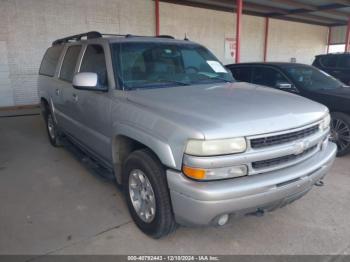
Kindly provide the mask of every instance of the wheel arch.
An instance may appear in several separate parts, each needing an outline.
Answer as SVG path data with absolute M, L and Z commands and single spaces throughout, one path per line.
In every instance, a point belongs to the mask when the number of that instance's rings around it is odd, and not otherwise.
M 125 134 L 120 134 L 113 136 L 112 145 L 112 154 L 114 171 L 116 179 L 118 184 L 122 183 L 123 170 L 123 166 L 126 159 L 131 153 L 137 150 L 142 149 L 147 149 L 155 155 L 158 159 L 164 166 L 175 168 L 175 162 L 171 151 L 169 146 L 162 142 L 153 138 L 149 138 L 147 141 L 135 138 Z

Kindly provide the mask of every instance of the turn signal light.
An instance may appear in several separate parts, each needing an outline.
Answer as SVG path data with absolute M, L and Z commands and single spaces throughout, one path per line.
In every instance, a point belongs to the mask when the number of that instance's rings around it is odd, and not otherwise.
M 205 179 L 206 175 L 206 170 L 202 169 L 187 167 L 188 166 L 183 166 L 183 173 L 187 176 L 194 179 L 198 180 L 202 180 Z

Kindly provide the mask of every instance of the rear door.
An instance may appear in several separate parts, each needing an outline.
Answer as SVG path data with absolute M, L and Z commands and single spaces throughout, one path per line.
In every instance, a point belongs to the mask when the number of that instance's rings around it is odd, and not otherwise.
M 59 114 L 61 119 L 62 119 L 60 127 L 61 127 L 68 133 L 72 135 L 78 135 L 79 129 L 76 127 L 78 126 L 77 119 L 77 115 L 75 111 L 74 104 L 76 103 L 75 99 L 73 95 L 73 88 L 72 84 L 73 78 L 76 72 L 77 64 L 78 59 L 82 49 L 82 46 L 78 44 L 79 45 L 72 45 L 67 47 L 66 51 L 61 67 L 59 75 L 59 81 L 58 92 L 62 99 L 62 103 L 59 108 Z
M 350 85 L 350 55 L 347 54 L 339 56 L 337 67 L 338 67 L 338 79 L 348 85 Z
M 47 97 L 51 100 L 49 102 L 55 118 L 58 123 L 59 121 L 59 116 L 56 112 L 56 108 L 62 107 L 62 99 L 59 87 L 59 82 L 56 77 L 56 73 L 59 69 L 59 62 L 62 55 L 64 49 L 64 45 L 56 45 L 49 48 L 46 52 L 42 61 L 39 71 L 39 92 L 43 92 L 42 96 Z

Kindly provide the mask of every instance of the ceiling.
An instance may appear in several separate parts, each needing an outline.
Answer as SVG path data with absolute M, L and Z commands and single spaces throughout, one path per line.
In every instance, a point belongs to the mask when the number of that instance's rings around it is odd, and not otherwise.
M 324 0 L 243 0 L 243 13 L 251 15 L 274 18 L 279 19 L 306 23 L 325 26 L 335 26 L 346 25 L 350 17 L 350 0 L 334 0 L 330 1 Z M 236 6 L 236 0 L 161 0 L 159 1 L 184 5 L 204 8 L 228 12 L 235 12 Z

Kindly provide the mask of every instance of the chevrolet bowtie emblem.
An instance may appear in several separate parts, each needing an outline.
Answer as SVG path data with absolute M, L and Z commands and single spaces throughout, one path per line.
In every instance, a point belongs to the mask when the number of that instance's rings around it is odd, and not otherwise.
M 309 146 L 310 142 L 308 141 L 301 141 L 303 142 L 299 142 L 295 144 L 295 149 L 294 154 L 297 155 L 302 154 Z

